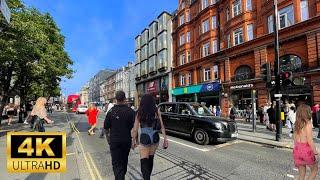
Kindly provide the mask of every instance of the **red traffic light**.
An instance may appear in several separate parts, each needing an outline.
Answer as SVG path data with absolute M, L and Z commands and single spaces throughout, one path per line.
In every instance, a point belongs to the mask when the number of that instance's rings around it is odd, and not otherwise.
M 288 85 L 292 84 L 292 72 L 283 72 L 281 75 L 282 83 L 284 86 L 288 86 Z

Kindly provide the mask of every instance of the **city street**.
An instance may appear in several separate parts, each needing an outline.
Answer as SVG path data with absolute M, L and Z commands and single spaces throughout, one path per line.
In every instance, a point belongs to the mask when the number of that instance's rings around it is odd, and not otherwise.
M 167 150 L 159 149 L 155 158 L 155 167 L 151 178 L 155 179 L 255 179 L 263 180 L 276 179 L 293 179 L 298 173 L 294 167 L 290 149 L 283 149 L 237 140 L 232 142 L 220 144 L 213 144 L 205 146 L 198 145 L 186 138 L 176 137 L 169 134 L 169 147 Z M 67 173 L 33 174 L 8 174 L 6 170 L 6 163 L 0 163 L 0 179 L 83 179 L 113 179 L 110 151 L 106 140 L 99 138 L 100 129 L 102 126 L 104 118 L 104 114 L 100 113 L 98 127 L 99 129 L 94 136 L 88 136 L 87 131 L 87 118 L 83 115 L 69 114 L 61 112 L 54 112 L 50 117 L 55 121 L 54 125 L 47 125 L 47 131 L 67 131 Z M 130 152 L 127 179 L 141 179 L 139 154 L 137 149 Z M 0 141 L 1 152 L 5 152 L 7 125 L 1 128 Z M 18 131 L 30 131 L 27 125 L 15 124 L 9 129 L 15 129 Z M 0 158 L 0 162 L 6 162 L 6 153 L 1 153 Z

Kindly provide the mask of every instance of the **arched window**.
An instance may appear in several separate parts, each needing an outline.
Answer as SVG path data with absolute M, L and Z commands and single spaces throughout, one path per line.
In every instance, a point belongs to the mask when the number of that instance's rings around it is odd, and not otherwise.
M 280 58 L 280 68 L 281 72 L 289 71 L 296 72 L 301 72 L 302 70 L 302 63 L 301 58 L 295 55 L 289 54 L 290 55 L 285 55 Z
M 234 81 L 238 81 L 252 79 L 253 77 L 252 69 L 248 66 L 247 65 L 243 65 L 241 66 L 240 66 L 236 69 L 235 74 Z

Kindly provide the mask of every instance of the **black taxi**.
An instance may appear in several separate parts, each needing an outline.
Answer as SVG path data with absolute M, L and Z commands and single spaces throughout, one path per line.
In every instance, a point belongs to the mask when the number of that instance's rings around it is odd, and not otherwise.
M 238 132 L 236 122 L 226 118 L 217 117 L 212 114 L 209 109 L 202 105 L 198 103 L 178 102 L 159 103 L 162 118 L 166 129 L 166 131 L 174 133 L 181 135 L 192 137 L 196 143 L 203 145 L 207 145 L 211 142 L 224 142 L 236 139 L 238 135 Z

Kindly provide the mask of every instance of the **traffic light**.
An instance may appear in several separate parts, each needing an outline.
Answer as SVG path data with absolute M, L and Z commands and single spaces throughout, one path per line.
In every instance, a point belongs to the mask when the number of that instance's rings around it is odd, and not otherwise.
M 282 84 L 283 86 L 287 86 L 292 84 L 293 77 L 292 76 L 292 72 L 288 71 L 287 72 L 283 72 L 281 75 Z
M 270 63 L 264 63 L 266 64 L 262 64 L 261 67 L 261 77 L 263 80 L 264 81 L 268 83 L 271 81 L 271 67 Z

